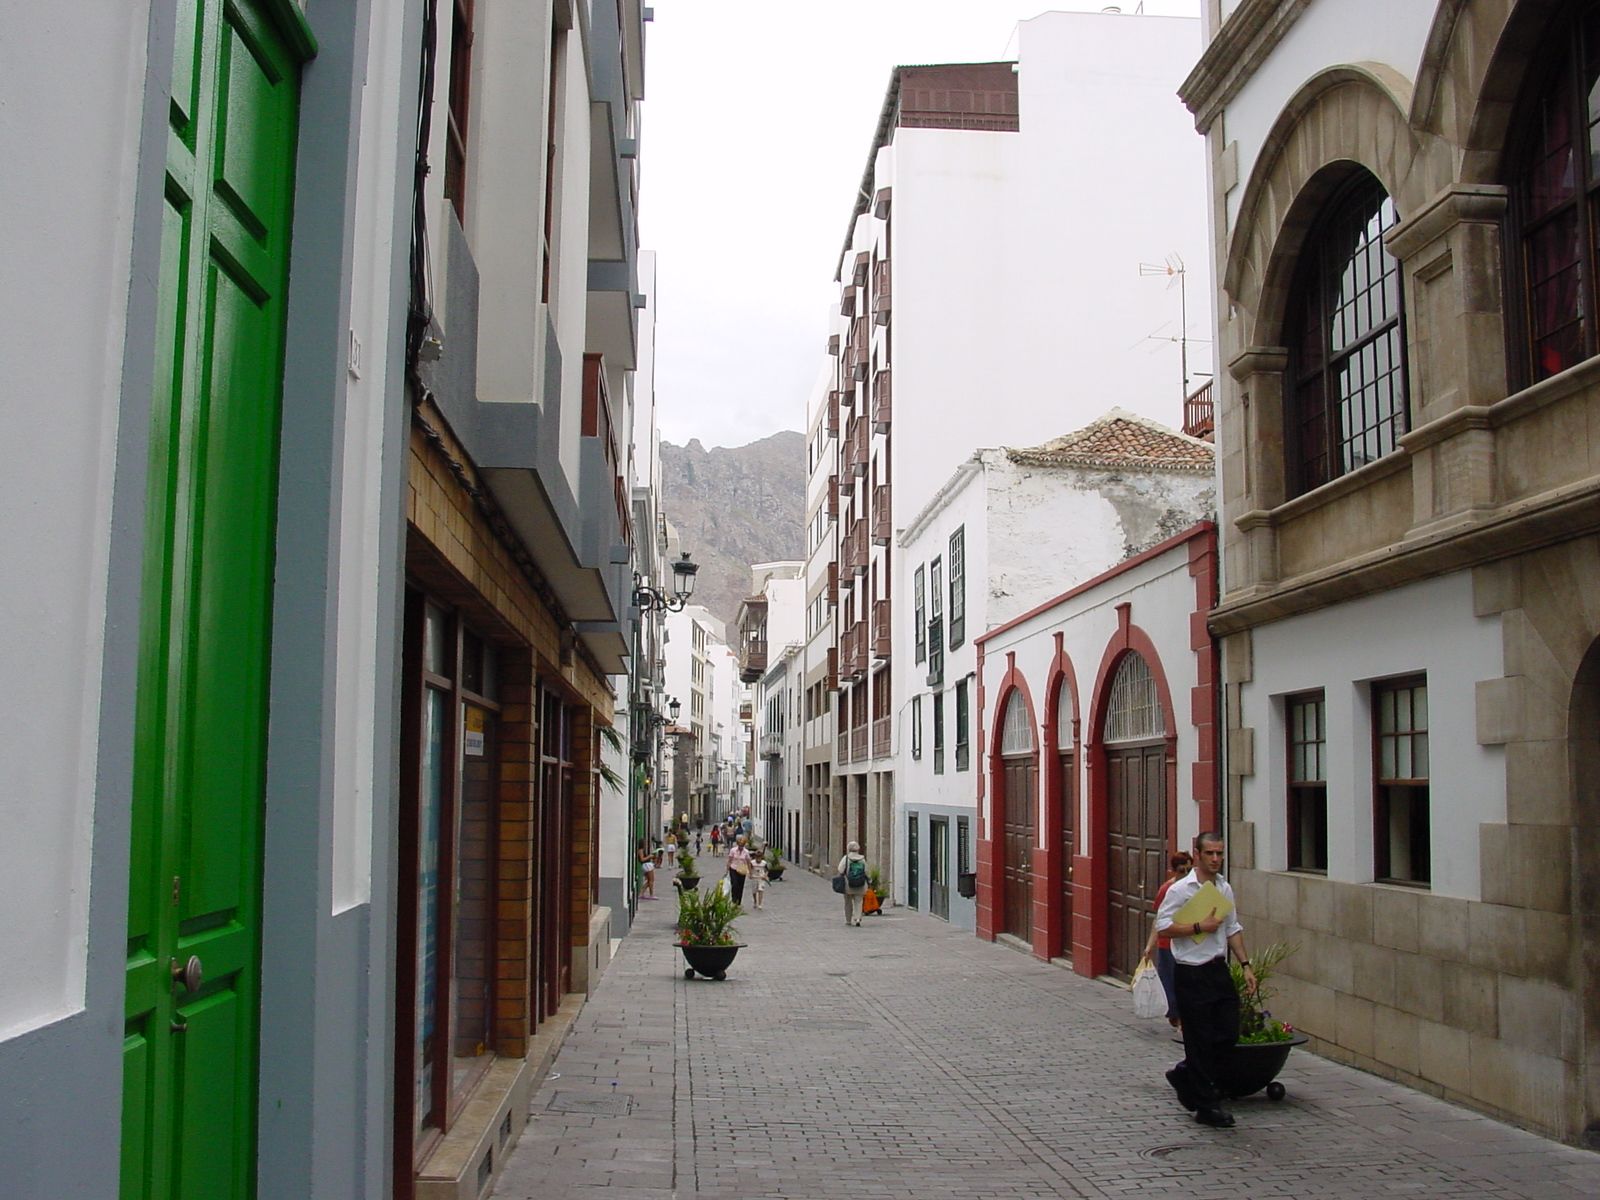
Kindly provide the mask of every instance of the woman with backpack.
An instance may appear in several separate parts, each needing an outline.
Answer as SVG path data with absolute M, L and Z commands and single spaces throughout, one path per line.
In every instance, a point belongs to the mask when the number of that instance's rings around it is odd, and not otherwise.
M 843 878 L 847 925 L 859 927 L 861 923 L 863 898 L 867 889 L 870 874 L 865 857 L 860 852 L 860 845 L 852 840 L 847 847 L 847 852 L 838 863 L 838 873 Z

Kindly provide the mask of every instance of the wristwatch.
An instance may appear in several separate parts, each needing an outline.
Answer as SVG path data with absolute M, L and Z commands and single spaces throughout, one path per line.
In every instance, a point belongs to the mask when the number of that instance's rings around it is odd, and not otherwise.
M 1249 960 L 1245 959 L 1246 960 L 1239 960 L 1241 967 L 1250 967 L 1251 965 Z

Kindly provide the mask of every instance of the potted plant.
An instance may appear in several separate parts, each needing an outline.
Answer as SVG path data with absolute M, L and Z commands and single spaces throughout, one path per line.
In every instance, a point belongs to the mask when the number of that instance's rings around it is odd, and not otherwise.
M 867 891 L 870 901 L 864 900 L 863 907 L 863 915 L 881 912 L 886 903 L 891 883 L 883 878 L 879 870 L 875 868 L 870 871 Z
M 1275 943 L 1257 952 L 1251 960 L 1258 987 L 1252 992 L 1247 988 L 1243 970 L 1237 962 L 1230 962 L 1230 971 L 1240 998 L 1240 1037 L 1235 1046 L 1217 1061 L 1217 1085 L 1227 1095 L 1236 1099 L 1264 1090 L 1273 1101 L 1284 1099 L 1285 1087 L 1276 1080 L 1294 1046 L 1305 1044 L 1308 1038 L 1288 1024 L 1273 1017 L 1265 1005 L 1278 991 L 1271 983 L 1279 964 L 1299 948 L 1294 945 Z
M 703 895 L 692 889 L 681 889 L 678 896 L 677 939 L 687 964 L 684 979 L 692 979 L 697 973 L 721 981 L 743 943 L 736 940 L 732 923 L 743 911 L 722 888 L 711 888 Z
M 781 880 L 785 867 L 778 847 L 769 844 L 766 854 L 769 880 L 776 883 Z
M 678 861 L 678 874 L 674 882 L 680 891 L 693 891 L 697 886 L 700 878 L 694 856 L 685 848 L 680 850 L 677 857 Z

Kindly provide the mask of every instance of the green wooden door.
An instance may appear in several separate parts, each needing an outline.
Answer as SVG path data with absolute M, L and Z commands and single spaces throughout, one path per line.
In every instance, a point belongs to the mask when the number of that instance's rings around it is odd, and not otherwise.
M 243 1200 L 254 1193 L 260 855 L 277 454 L 299 63 L 309 45 L 288 5 L 267 0 L 180 0 L 167 148 L 158 345 L 148 497 L 128 939 L 122 1190 L 124 1200 Z M 193 958 L 200 971 L 177 977 Z

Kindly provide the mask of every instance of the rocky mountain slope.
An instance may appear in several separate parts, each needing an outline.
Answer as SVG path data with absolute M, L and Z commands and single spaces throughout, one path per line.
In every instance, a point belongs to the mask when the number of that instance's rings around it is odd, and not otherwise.
M 679 532 L 682 546 L 700 566 L 695 598 L 731 626 L 750 587 L 750 564 L 802 557 L 804 549 L 805 445 L 803 434 L 786 430 L 741 447 L 705 449 L 697 438 L 682 447 L 663 442 L 661 448 L 664 512 Z

